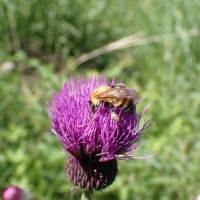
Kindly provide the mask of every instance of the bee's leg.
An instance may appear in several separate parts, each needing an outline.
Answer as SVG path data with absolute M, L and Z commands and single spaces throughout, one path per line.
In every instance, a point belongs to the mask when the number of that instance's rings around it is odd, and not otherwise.
M 93 109 L 95 113 L 96 112 L 99 106 L 102 105 L 103 101 L 99 101 L 99 103 L 98 101 L 96 105 L 93 105 Z
M 91 101 L 92 100 L 88 100 L 88 102 L 90 106 L 92 112 L 89 113 L 89 118 L 91 121 L 92 117 L 92 113 L 94 113 L 93 109 L 94 111 L 93 105 Z
M 112 104 L 109 108 L 110 108 L 111 112 L 115 112 L 114 109 L 115 108 Z
M 120 121 L 120 117 L 116 114 L 116 112 L 112 110 L 111 113 L 111 118 L 116 121 L 119 122 Z
M 96 111 L 96 107 L 91 101 L 90 99 L 88 102 L 93 113 L 97 112 Z
M 120 118 L 116 112 L 114 110 L 115 108 L 112 104 L 110 107 L 111 114 L 111 118 L 116 121 L 119 122 L 120 120 Z
M 97 102 L 96 106 L 99 107 L 102 103 L 102 101 L 98 101 L 100 102 Z
M 92 104 L 93 105 L 91 101 L 92 100 L 88 100 L 88 102 L 91 108 L 92 108 Z

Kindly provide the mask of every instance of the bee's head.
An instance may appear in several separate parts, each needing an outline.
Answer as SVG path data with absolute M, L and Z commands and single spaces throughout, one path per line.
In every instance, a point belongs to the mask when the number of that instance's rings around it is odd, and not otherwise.
M 93 104 L 91 100 L 88 101 L 88 102 L 93 113 L 95 113 L 96 112 L 99 105 L 98 106 L 98 102 L 96 105 Z

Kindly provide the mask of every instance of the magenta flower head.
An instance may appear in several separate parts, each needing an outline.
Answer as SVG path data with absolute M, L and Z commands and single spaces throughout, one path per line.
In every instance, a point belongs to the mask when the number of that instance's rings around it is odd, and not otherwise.
M 65 151 L 69 152 L 66 168 L 66 171 L 73 184 L 87 190 L 100 190 L 105 188 L 113 182 L 117 174 L 117 159 L 125 159 L 136 158 L 136 157 L 126 153 L 133 152 L 136 148 L 142 132 L 147 126 L 147 120 L 139 127 L 139 122 L 144 112 L 140 114 L 136 114 L 136 107 L 138 102 L 134 102 L 133 110 L 130 112 L 125 112 L 117 107 L 113 108 L 115 113 L 119 116 L 119 121 L 113 120 L 110 108 L 106 106 L 104 102 L 96 109 L 95 113 L 92 111 L 90 103 L 90 93 L 96 88 L 102 85 L 107 85 L 114 84 L 115 81 L 108 82 L 104 76 L 99 77 L 101 78 L 92 77 L 85 81 L 84 78 L 75 81 L 72 77 L 70 82 L 66 82 L 63 88 L 53 96 L 52 101 L 48 103 L 49 114 L 52 130 L 57 136 Z
M 33 194 L 30 192 L 24 190 L 16 186 L 11 185 L 6 188 L 4 190 L 2 194 L 2 199 L 5 200 L 34 200 Z

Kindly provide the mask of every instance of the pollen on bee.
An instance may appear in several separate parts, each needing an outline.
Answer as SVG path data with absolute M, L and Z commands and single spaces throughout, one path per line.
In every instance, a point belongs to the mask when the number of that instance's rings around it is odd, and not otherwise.
M 114 112 L 111 112 L 111 118 L 116 121 L 119 122 L 120 120 L 119 116 Z

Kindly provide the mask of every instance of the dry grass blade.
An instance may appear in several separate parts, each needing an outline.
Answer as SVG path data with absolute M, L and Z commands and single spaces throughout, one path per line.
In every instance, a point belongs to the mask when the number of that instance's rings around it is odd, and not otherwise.
M 99 56 L 108 52 L 120 49 L 122 49 L 128 45 L 130 44 L 134 44 L 139 42 L 140 40 L 144 39 L 144 34 L 140 32 L 121 39 L 108 44 L 102 47 L 88 53 L 84 54 L 77 59 L 76 62 L 79 66 L 80 65 L 89 60 Z
M 172 33 L 158 36 L 144 37 L 144 33 L 140 32 L 129 36 L 108 44 L 102 47 L 88 53 L 84 54 L 78 58 L 76 60 L 77 65 L 80 65 L 86 62 L 87 61 L 106 53 L 111 51 L 123 49 L 141 45 L 143 45 L 156 42 L 161 42 L 169 39 L 186 38 L 194 36 L 200 35 L 200 30 L 196 30 L 195 29 L 188 31 L 184 31 L 176 33 Z

